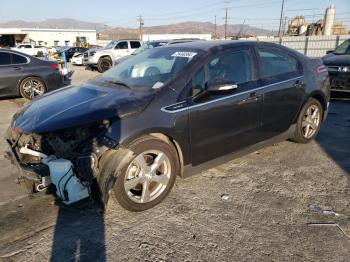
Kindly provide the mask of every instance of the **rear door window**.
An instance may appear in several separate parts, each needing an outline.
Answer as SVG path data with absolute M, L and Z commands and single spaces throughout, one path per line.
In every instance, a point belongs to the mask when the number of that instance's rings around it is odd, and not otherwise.
M 139 41 L 130 41 L 131 49 L 136 49 L 140 47 L 141 45 Z
M 15 54 L 12 54 L 12 64 L 22 64 L 27 63 L 27 59 L 23 56 Z
M 261 78 L 274 78 L 284 80 L 300 75 L 301 68 L 298 59 L 293 56 L 274 48 L 268 49 L 270 48 L 262 48 L 258 50 L 258 54 L 260 62 L 260 70 Z
M 10 65 L 11 63 L 11 57 L 9 53 L 1 52 L 0 53 L 0 65 Z

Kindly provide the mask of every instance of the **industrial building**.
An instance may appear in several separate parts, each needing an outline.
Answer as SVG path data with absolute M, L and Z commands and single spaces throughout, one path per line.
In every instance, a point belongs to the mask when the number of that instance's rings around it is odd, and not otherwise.
M 27 43 L 31 43 L 35 45 L 52 46 L 70 46 L 75 45 L 78 43 L 87 43 L 91 45 L 96 45 L 96 30 L 76 29 L 58 29 L 36 28 L 0 28 L 0 47 L 11 47 L 16 45 L 16 44 L 25 42 Z

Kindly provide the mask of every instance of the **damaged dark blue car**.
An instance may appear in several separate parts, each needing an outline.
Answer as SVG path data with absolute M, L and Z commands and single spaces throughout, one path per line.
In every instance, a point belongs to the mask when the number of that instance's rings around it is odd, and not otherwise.
M 228 41 L 205 41 L 179 44 L 147 50 L 121 63 L 94 80 L 80 86 L 64 88 L 45 95 L 26 106 L 15 115 L 6 136 L 14 161 L 21 170 L 21 180 L 31 192 L 41 191 L 53 186 L 57 195 L 64 203 L 69 204 L 91 195 L 99 199 L 105 207 L 110 194 L 125 208 L 132 211 L 140 211 L 153 207 L 164 199 L 173 187 L 176 177 L 192 173 L 231 157 L 235 157 L 278 140 L 289 139 L 305 144 L 314 138 L 327 114 L 329 98 L 329 81 L 327 71 L 320 59 L 312 59 L 282 46 L 262 42 Z

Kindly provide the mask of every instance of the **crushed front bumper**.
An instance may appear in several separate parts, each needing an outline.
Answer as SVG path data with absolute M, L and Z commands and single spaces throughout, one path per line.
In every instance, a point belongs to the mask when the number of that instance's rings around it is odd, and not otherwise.
M 28 193 L 33 193 L 38 191 L 36 187 L 42 183 L 42 178 L 50 175 L 49 170 L 47 166 L 43 164 L 31 165 L 25 165 L 20 163 L 20 158 L 16 150 L 14 145 L 12 144 L 10 140 L 6 139 L 8 146 L 7 157 L 11 162 L 11 163 L 17 167 L 19 174 L 17 178 L 18 182 L 26 189 Z

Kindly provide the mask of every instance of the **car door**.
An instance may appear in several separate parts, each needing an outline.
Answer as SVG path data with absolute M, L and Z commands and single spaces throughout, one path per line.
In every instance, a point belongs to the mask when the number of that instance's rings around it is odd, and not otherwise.
M 264 94 L 262 116 L 262 132 L 264 139 L 273 137 L 287 130 L 293 122 L 297 116 L 305 95 L 305 88 L 302 66 L 297 57 L 290 53 L 284 49 L 268 46 L 260 46 L 257 51 L 257 55 L 259 62 L 261 85 L 262 83 Z
M 19 82 L 19 81 L 24 73 L 23 63 L 19 64 L 16 64 L 12 63 L 12 59 L 11 55 L 12 55 L 16 58 L 15 62 L 18 61 L 17 57 L 21 57 L 25 59 L 26 62 L 28 60 L 23 56 L 18 55 L 7 52 L 0 51 L 0 96 L 3 97 L 7 96 L 18 95 L 19 93 L 17 86 Z M 22 58 L 22 62 L 24 61 Z
M 129 45 L 128 41 L 120 41 L 120 43 L 119 41 L 115 47 L 115 53 L 116 57 L 120 57 L 128 55 L 130 52 Z
M 238 150 L 255 143 L 259 141 L 260 115 L 262 107 L 262 98 L 255 70 L 256 66 L 256 61 L 252 49 L 244 47 L 240 48 L 234 48 L 218 52 L 210 57 L 204 66 L 194 76 L 190 84 L 192 90 L 189 111 L 189 119 L 192 154 L 192 164 L 195 165 Z M 216 95 L 204 95 L 201 99 L 201 95 L 209 82 L 222 80 L 236 83 L 237 89 L 226 94 Z
M 141 46 L 141 45 L 140 41 L 130 41 L 130 44 L 131 52 L 133 52 Z

